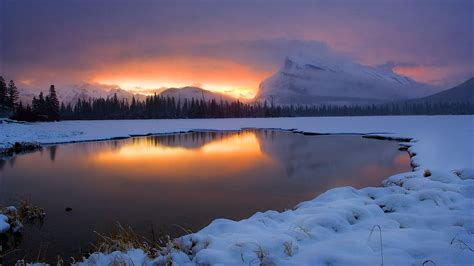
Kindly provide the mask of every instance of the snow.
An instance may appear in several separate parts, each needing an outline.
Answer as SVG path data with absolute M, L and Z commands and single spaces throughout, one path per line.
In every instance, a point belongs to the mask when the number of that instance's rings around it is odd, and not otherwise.
M 42 144 L 47 144 L 110 139 L 138 135 L 169 133 L 185 131 L 196 129 L 223 130 L 237 130 L 248 127 L 294 129 L 307 132 L 371 134 L 394 137 L 413 138 L 416 142 L 411 143 L 410 152 L 418 154 L 412 159 L 416 164 L 428 169 L 452 169 L 472 167 L 474 158 L 473 153 L 474 142 L 473 135 L 474 116 L 387 116 L 385 117 L 317 117 L 295 118 L 266 118 L 244 119 L 197 119 L 141 120 L 77 121 L 66 121 L 50 123 L 11 123 L 5 122 L 0 125 L 0 148 L 4 148 L 12 145 L 16 142 L 38 142 Z
M 22 229 L 23 225 L 19 220 L 18 217 L 18 211 L 16 207 L 12 206 L 8 206 L 1 209 L 0 210 L 0 234 L 5 233 L 11 230 L 14 233 L 18 232 Z
M 88 100 L 90 99 L 105 98 L 103 99 L 114 97 L 115 94 L 119 100 L 125 99 L 131 101 L 133 96 L 138 100 L 144 100 L 147 96 L 122 89 L 115 85 L 109 85 L 84 83 L 82 84 L 64 87 L 56 87 L 59 102 L 66 104 L 75 104 L 80 99 Z M 20 98 L 23 104 L 31 104 L 33 97 L 38 97 L 41 90 L 46 96 L 49 91 L 48 87 L 38 90 L 38 88 L 24 88 L 20 88 Z
M 414 139 L 408 143 L 413 163 L 417 166 L 414 172 L 402 173 L 388 178 L 381 187 L 357 189 L 346 187 L 332 189 L 285 212 L 267 211 L 240 221 L 217 219 L 199 232 L 181 237 L 170 246 L 168 256 L 152 259 L 147 258 L 141 250 L 130 250 L 126 253 L 94 254 L 84 260 L 83 264 L 92 263 L 107 264 L 117 259 L 134 264 L 156 264 L 171 259 L 177 264 L 208 264 L 245 265 L 261 263 L 283 265 L 374 265 L 378 264 L 391 265 L 472 265 L 474 261 L 473 248 L 474 221 L 473 217 L 474 177 L 473 137 L 474 116 L 405 116 L 401 117 L 348 117 L 312 118 L 157 120 L 110 121 L 68 121 L 53 123 L 22 124 L 8 123 L 0 124 L 0 145 L 7 147 L 18 141 L 38 141 L 43 144 L 104 139 L 134 135 L 178 132 L 196 129 L 223 130 L 235 130 L 249 127 L 295 129 L 302 132 L 367 134 Z M 422 176 L 427 168 L 432 175 Z
M 204 99 L 205 101 L 209 101 L 214 100 L 218 102 L 223 101 L 227 101 L 231 102 L 237 100 L 230 96 L 221 93 L 209 91 L 209 90 L 202 89 L 198 87 L 184 87 L 182 88 L 171 88 L 167 89 L 160 93 L 160 96 L 167 97 L 174 97 L 177 101 L 179 100 L 183 101 L 185 98 L 189 101 L 193 100 L 199 100 Z
M 323 104 L 370 104 L 385 101 L 390 101 L 425 96 L 433 92 L 431 87 L 425 84 L 421 84 L 407 77 L 399 75 L 390 70 L 346 62 L 329 62 L 320 59 L 316 60 L 287 57 L 283 67 L 273 75 L 261 83 L 257 98 L 281 104 L 313 104 L 318 103 Z
M 5 233 L 10 230 L 10 226 L 8 222 L 8 217 L 2 214 L 0 214 L 0 233 Z

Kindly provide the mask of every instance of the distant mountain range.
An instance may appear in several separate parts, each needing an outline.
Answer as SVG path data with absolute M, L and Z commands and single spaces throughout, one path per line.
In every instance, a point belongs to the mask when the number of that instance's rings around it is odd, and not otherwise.
M 236 99 L 228 95 L 222 93 L 214 92 L 197 87 L 184 87 L 182 88 L 171 88 L 167 89 L 160 93 L 161 96 L 165 96 L 174 97 L 177 101 L 178 99 L 182 100 L 186 99 L 190 100 L 194 98 L 196 100 L 200 100 L 202 99 L 206 101 L 212 100 L 221 101 L 235 101 Z
M 147 96 L 143 94 L 137 93 L 130 91 L 124 90 L 116 86 L 103 85 L 99 84 L 91 84 L 85 83 L 85 84 L 68 87 L 57 88 L 57 92 L 59 101 L 66 104 L 75 104 L 80 99 L 109 98 L 117 95 L 118 99 L 124 99 L 131 101 L 133 96 L 137 100 L 144 100 Z M 233 101 L 237 99 L 222 93 L 214 92 L 196 87 L 184 87 L 182 88 L 176 88 L 160 89 L 158 95 L 172 97 L 183 100 L 186 99 L 190 100 L 192 99 L 199 100 L 203 99 L 207 101 L 213 99 L 217 101 Z M 39 91 L 31 89 L 20 89 L 20 98 L 23 103 L 27 104 L 31 104 L 33 97 L 38 97 Z M 49 91 L 44 89 L 43 93 L 46 95 Z
M 107 98 L 112 97 L 116 94 L 119 99 L 126 99 L 130 101 L 133 97 L 140 100 L 144 100 L 146 96 L 141 94 L 135 94 L 117 87 L 117 86 L 84 83 L 84 84 L 67 87 L 56 88 L 59 101 L 66 104 L 72 103 L 76 103 L 78 99 L 82 99 Z M 33 97 L 38 97 L 39 91 L 37 90 L 20 88 L 20 98 L 23 103 L 27 104 L 31 104 Z M 49 88 L 42 91 L 46 96 Z
M 360 105 L 380 103 L 396 100 L 410 99 L 428 95 L 432 88 L 426 84 L 419 83 L 407 77 L 396 74 L 389 70 L 350 63 L 312 62 L 294 59 L 287 57 L 282 68 L 272 76 L 263 81 L 260 85 L 256 99 L 277 104 L 326 104 L 341 105 L 345 104 L 352 105 L 356 104 Z
M 431 95 L 433 88 L 428 85 L 417 82 L 407 77 L 396 74 L 389 70 L 350 63 L 307 62 L 303 60 L 298 60 L 286 58 L 283 67 L 276 73 L 261 83 L 254 101 L 273 103 L 279 105 L 294 104 L 317 105 L 357 105 L 378 104 L 394 102 L 474 102 L 474 77 L 453 88 Z M 125 90 L 115 86 L 85 83 L 85 84 L 68 87 L 57 88 L 58 97 L 60 101 L 66 104 L 74 104 L 79 99 L 109 98 L 115 95 L 120 99 L 131 101 L 132 97 L 138 100 L 144 100 L 146 95 Z M 157 94 L 183 100 L 186 99 L 226 101 L 233 101 L 237 99 L 222 93 L 214 92 L 197 87 L 188 86 L 181 88 L 162 88 L 154 90 Z M 39 91 L 35 90 L 20 89 L 20 98 L 24 104 L 30 104 L 34 96 L 38 95 Z M 47 93 L 46 89 L 43 93 Z

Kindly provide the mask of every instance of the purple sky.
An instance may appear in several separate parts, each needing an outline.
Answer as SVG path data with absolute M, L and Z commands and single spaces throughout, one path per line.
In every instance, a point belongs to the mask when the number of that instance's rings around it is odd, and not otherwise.
M 258 87 L 258 83 L 280 67 L 286 55 L 314 56 L 328 60 L 347 60 L 374 66 L 382 65 L 420 81 L 446 87 L 459 83 L 473 75 L 473 0 L 420 0 L 394 1 L 390 0 L 334 1 L 233 1 L 229 0 L 197 1 L 113 1 L 81 0 L 69 1 L 57 0 L 43 1 L 1 0 L 0 5 L 0 74 L 9 79 L 14 79 L 22 86 L 39 87 L 54 83 L 60 86 L 85 82 L 116 84 L 129 89 L 135 87 L 149 89 L 167 86 L 199 85 L 212 89 L 227 89 L 250 95 Z

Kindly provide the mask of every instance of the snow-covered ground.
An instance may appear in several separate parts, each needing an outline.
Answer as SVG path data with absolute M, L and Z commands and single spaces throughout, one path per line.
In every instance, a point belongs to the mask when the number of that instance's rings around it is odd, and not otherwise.
M 159 120 L 105 121 L 69 121 L 54 123 L 16 124 L 6 123 L 0 124 L 0 147 L 7 147 L 18 141 L 37 141 L 43 144 L 104 139 L 134 135 L 177 132 L 195 129 L 234 130 L 249 127 L 295 129 L 307 132 L 330 133 L 350 133 L 371 134 L 414 139 L 409 150 L 413 154 L 412 163 L 418 166 L 415 172 L 403 173 L 387 178 L 383 187 L 356 189 L 348 187 L 332 189 L 316 198 L 300 204 L 294 209 L 280 213 L 273 211 L 258 213 L 247 219 L 240 221 L 217 219 L 200 231 L 176 240 L 181 249 L 172 249 L 169 254 L 177 264 L 242 264 L 313 265 L 470 265 L 474 264 L 474 221 L 473 217 L 474 177 L 474 116 L 404 116 L 400 117 L 357 117 L 246 119 Z M 106 264 L 118 259 L 135 264 L 151 264 L 164 261 L 169 258 L 146 259 L 141 250 L 131 250 L 126 254 L 117 252 L 110 254 L 93 254 L 84 262 Z M 428 170 L 432 174 L 424 178 L 424 170 Z

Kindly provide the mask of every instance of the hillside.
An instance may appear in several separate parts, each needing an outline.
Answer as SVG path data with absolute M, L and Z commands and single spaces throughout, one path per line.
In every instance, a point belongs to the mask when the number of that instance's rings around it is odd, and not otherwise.
M 466 81 L 454 87 L 426 97 L 416 99 L 416 101 L 441 102 L 469 102 L 474 103 L 474 76 Z

